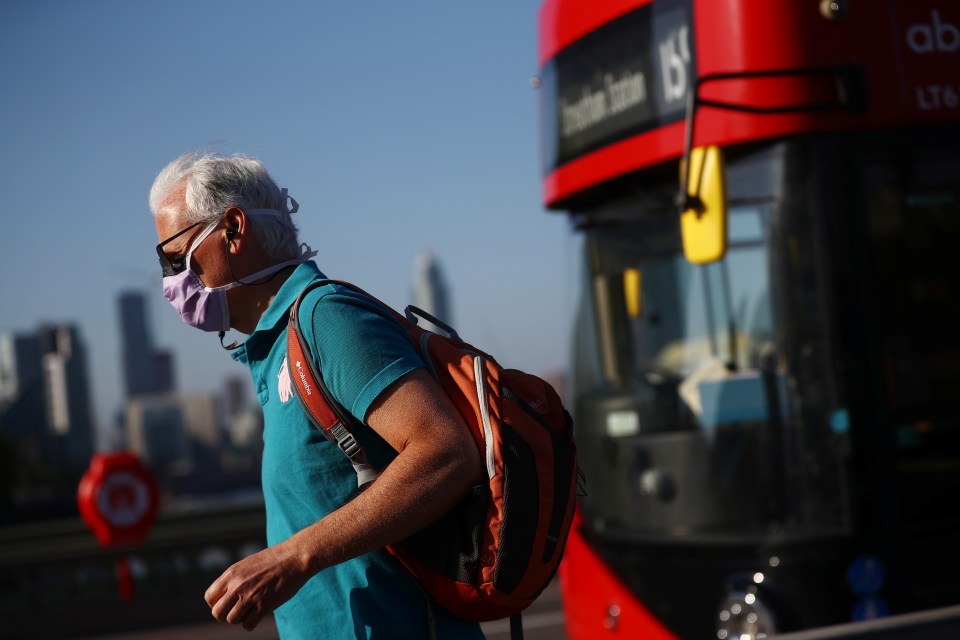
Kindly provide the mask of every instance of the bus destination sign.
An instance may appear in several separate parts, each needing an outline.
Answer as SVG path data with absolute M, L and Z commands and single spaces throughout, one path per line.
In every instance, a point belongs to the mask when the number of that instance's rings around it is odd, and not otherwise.
M 546 63 L 541 73 L 542 117 L 545 171 L 549 172 L 574 159 L 614 142 L 683 118 L 687 95 L 696 72 L 689 2 L 662 0 L 638 8 L 612 21 L 570 45 Z

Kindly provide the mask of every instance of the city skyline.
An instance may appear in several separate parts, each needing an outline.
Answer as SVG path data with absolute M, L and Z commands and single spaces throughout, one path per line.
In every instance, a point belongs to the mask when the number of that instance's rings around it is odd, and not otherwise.
M 153 322 L 150 317 L 150 291 L 125 288 L 117 291 L 114 318 L 117 325 L 116 338 L 119 355 L 117 370 L 122 393 L 118 394 L 116 407 L 99 417 L 95 407 L 97 394 L 90 390 L 88 395 L 96 450 L 107 451 L 129 448 L 127 430 L 130 400 L 151 399 L 158 395 L 185 396 L 176 386 L 177 349 L 158 346 L 153 337 Z M 407 303 L 395 307 L 400 312 L 408 303 L 417 306 L 457 328 L 452 309 L 453 296 L 441 266 L 431 249 L 422 249 L 414 261 L 409 283 Z M 233 372 L 226 371 L 222 378 L 210 379 L 207 387 L 193 390 L 199 395 L 217 395 L 230 408 L 227 412 L 233 414 L 256 404 L 252 399 L 252 382 L 244 369 L 239 368 Z M 50 329 L 51 323 L 38 323 L 35 327 L 22 330 L 0 331 L 0 402 L 13 386 L 5 380 L 4 355 L 18 339 Z M 566 375 L 565 367 L 560 366 L 536 372 L 559 381 Z M 83 330 L 78 324 L 66 322 L 62 326 L 73 326 L 82 338 Z M 237 406 L 238 398 L 244 398 L 253 405 Z M 430 330 L 437 330 L 432 323 L 424 321 Z M 4 340 L 12 341 L 10 345 L 3 345 Z M 88 388 L 93 376 L 88 376 Z
M 536 93 L 529 80 L 537 74 L 537 2 L 464 6 L 433 3 L 385 4 L 372 13 L 363 7 L 282 0 L 267 7 L 249 1 L 126 3 L 105 0 L 79 5 L 60 0 L 33 2 L 0 3 L 0 50 L 6 71 L 0 110 L 5 143 L 0 156 L 0 179 L 9 212 L 0 242 L 0 298 L 5 302 L 0 331 L 24 332 L 44 323 L 75 322 L 88 342 L 95 422 L 112 425 L 125 394 L 115 298 L 121 290 L 142 290 L 155 344 L 173 354 L 175 380 L 183 387 L 211 393 L 242 370 L 221 348 L 217 338 L 183 325 L 162 297 L 155 251 L 156 235 L 146 197 L 156 171 L 182 152 L 199 147 L 254 154 L 301 205 L 295 217 L 302 240 L 320 252 L 316 262 L 329 277 L 351 280 L 399 310 L 410 303 L 410 269 L 419 251 L 429 247 L 444 266 L 458 332 L 509 365 L 539 372 L 565 367 L 572 314 L 575 245 L 566 216 L 546 213 L 542 206 Z M 226 44 L 211 42 L 211 33 L 261 33 L 266 23 L 277 25 L 267 40 L 225 52 Z M 171 42 L 206 43 L 202 46 L 170 47 Z
M 216 393 L 174 388 L 170 375 L 170 352 L 154 349 L 143 323 L 141 294 L 122 292 L 118 297 L 118 316 L 123 326 L 124 362 L 127 366 L 126 399 L 113 424 L 102 430 L 95 426 L 91 410 L 90 374 L 82 332 L 74 324 L 41 325 L 26 333 L 0 332 L 0 454 L 8 467 L 0 483 L 0 520 L 13 522 L 25 519 L 65 516 L 75 512 L 76 483 L 89 468 L 94 452 L 130 451 L 137 455 L 155 475 L 167 499 L 177 502 L 188 496 L 240 494 L 257 488 L 263 419 L 258 405 L 250 403 L 249 379 L 227 378 Z

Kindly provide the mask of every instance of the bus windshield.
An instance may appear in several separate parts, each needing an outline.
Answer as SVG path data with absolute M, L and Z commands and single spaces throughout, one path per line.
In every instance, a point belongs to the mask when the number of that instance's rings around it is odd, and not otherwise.
M 780 174 L 781 153 L 730 164 L 731 203 L 728 226 L 729 247 L 724 260 L 702 266 L 691 265 L 683 256 L 677 216 L 668 209 L 586 229 L 586 258 L 596 334 L 619 347 L 600 351 L 608 361 L 599 363 L 594 381 L 580 373 L 579 388 L 602 388 L 634 398 L 631 415 L 617 410 L 607 416 L 604 436 L 626 450 L 637 495 L 621 496 L 635 502 L 625 514 L 602 496 L 592 504 L 607 530 L 618 527 L 645 534 L 781 537 L 824 535 L 844 531 L 849 525 L 845 479 L 848 413 L 834 378 L 828 292 L 821 285 L 827 278 L 815 226 L 807 224 L 802 233 L 783 234 L 794 224 L 776 196 L 784 191 L 769 178 Z M 799 323 L 789 309 L 800 302 L 808 315 Z M 762 197 L 743 191 L 766 192 Z
M 760 370 L 762 349 L 772 341 L 773 331 L 763 232 L 770 207 L 750 206 L 731 209 L 729 217 L 730 248 L 724 260 L 701 267 L 692 266 L 679 254 L 653 261 L 636 261 L 642 285 L 640 300 L 645 313 L 634 313 L 628 322 L 634 339 L 632 361 L 647 368 L 647 377 L 660 375 L 682 381 L 706 369 L 721 373 L 724 378 L 729 374 Z M 694 407 L 699 416 L 703 407 L 694 401 Z

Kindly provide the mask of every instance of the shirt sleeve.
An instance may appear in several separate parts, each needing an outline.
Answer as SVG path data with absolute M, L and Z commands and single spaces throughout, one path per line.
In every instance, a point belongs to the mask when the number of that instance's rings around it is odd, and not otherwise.
M 311 305 L 304 307 L 299 317 L 302 330 L 307 333 L 315 361 L 319 363 L 324 381 L 333 396 L 354 416 L 364 422 L 371 406 L 390 385 L 408 373 L 425 366 L 414 348 L 406 331 L 386 308 L 364 295 L 339 286 L 320 288 L 321 295 L 309 298 Z

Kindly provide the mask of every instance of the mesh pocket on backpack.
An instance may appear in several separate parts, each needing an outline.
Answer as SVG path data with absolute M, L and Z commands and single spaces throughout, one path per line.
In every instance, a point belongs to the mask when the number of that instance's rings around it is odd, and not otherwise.
M 504 510 L 500 536 L 501 540 L 494 577 L 494 587 L 505 592 L 513 592 L 524 576 L 533 551 L 534 540 L 537 528 L 539 493 L 536 458 L 528 443 L 504 422 L 501 427 L 503 468 L 504 472 Z
M 480 548 L 489 500 L 489 488 L 485 485 L 476 485 L 459 504 L 430 525 L 401 542 L 400 546 L 415 556 L 423 566 L 443 576 L 461 582 L 471 582 L 475 580 L 479 562 Z

